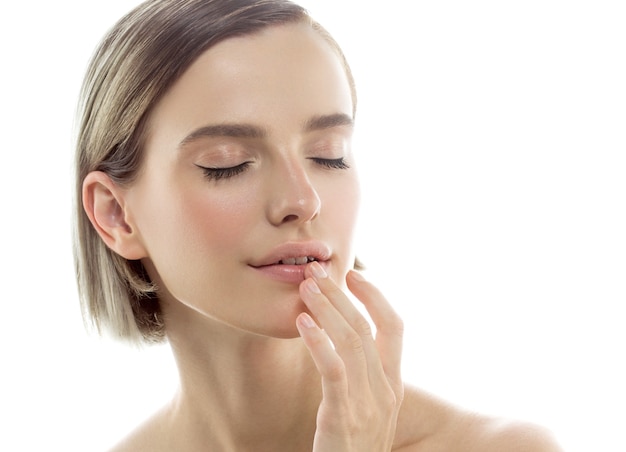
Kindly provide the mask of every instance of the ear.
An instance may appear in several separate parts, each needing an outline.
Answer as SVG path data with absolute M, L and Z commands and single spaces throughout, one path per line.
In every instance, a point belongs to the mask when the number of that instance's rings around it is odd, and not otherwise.
M 124 200 L 124 190 L 112 181 L 108 175 L 99 171 L 95 171 L 88 174 L 83 181 L 82 194 L 83 208 L 96 231 L 109 248 L 124 258 L 131 260 L 137 260 L 148 256 L 136 228 L 129 222 Z

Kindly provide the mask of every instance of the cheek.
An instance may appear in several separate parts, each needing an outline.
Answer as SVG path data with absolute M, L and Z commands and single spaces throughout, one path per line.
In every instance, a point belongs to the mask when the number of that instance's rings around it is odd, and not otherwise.
M 232 254 L 239 242 L 249 233 L 252 226 L 258 219 L 259 213 L 251 201 L 251 197 L 243 193 L 234 192 L 226 196 L 213 196 L 209 194 L 188 196 L 178 202 L 179 210 L 178 214 L 181 225 L 185 230 L 188 241 L 187 245 L 204 253 L 228 253 Z
M 237 286 L 237 276 L 239 272 L 241 244 L 250 229 L 247 222 L 245 205 L 236 202 L 217 204 L 208 199 L 188 200 L 181 212 L 181 227 L 184 231 L 172 231 L 179 236 L 177 242 L 168 248 L 167 253 L 176 253 L 176 258 L 170 261 L 161 261 L 158 272 L 163 284 L 174 299 L 204 312 L 209 312 L 215 300 L 219 300 L 226 294 L 232 293 L 232 288 Z
M 232 192 L 228 195 L 204 189 L 180 187 L 173 184 L 167 189 L 155 189 L 149 197 L 143 197 L 139 206 L 138 225 L 149 255 L 150 267 L 154 269 L 156 280 L 165 286 L 173 295 L 181 300 L 192 297 L 193 287 L 202 288 L 223 278 L 237 252 L 237 247 L 247 235 L 258 216 L 246 193 Z

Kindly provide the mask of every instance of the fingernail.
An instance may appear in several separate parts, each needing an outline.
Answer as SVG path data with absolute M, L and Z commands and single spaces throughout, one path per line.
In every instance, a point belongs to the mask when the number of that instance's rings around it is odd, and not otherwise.
M 355 280 L 360 282 L 364 282 L 365 280 L 365 279 L 362 274 L 356 271 L 352 270 L 350 270 L 351 277 Z
M 307 290 L 312 293 L 319 294 L 321 293 L 319 286 L 316 284 L 314 280 L 310 279 L 308 279 L 305 283 Z
M 326 272 L 322 266 L 316 261 L 315 261 L 313 262 L 312 262 L 310 267 L 313 274 L 316 278 L 320 279 L 325 278 L 328 276 Z
M 312 328 L 316 326 L 315 322 L 312 319 L 307 313 L 303 313 L 299 316 L 300 324 L 303 326 L 307 328 Z

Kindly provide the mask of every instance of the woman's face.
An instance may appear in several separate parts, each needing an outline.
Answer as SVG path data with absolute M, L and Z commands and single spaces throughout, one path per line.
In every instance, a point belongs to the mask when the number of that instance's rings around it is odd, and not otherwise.
M 225 40 L 204 53 L 171 88 L 149 116 L 144 165 L 137 181 L 126 191 L 125 203 L 147 255 L 143 261 L 153 281 L 161 288 L 160 296 L 165 310 L 183 311 L 192 316 L 220 321 L 242 329 L 276 337 L 296 337 L 295 316 L 306 309 L 297 292 L 306 260 L 319 259 L 333 278 L 342 284 L 346 272 L 353 264 L 352 236 L 357 214 L 359 191 L 351 148 L 353 102 L 345 71 L 331 45 L 306 24 L 270 27 L 257 34 Z

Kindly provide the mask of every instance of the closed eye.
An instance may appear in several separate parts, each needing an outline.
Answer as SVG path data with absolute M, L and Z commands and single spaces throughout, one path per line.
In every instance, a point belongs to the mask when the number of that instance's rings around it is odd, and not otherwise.
M 244 172 L 250 164 L 252 162 L 245 162 L 238 165 L 231 167 L 222 168 L 218 167 L 204 167 L 199 165 L 195 165 L 202 169 L 207 179 L 216 181 L 224 179 L 228 179 L 236 176 Z
M 335 159 L 328 159 L 313 157 L 309 158 L 316 163 L 324 167 L 331 169 L 346 169 L 350 168 L 350 167 L 345 160 L 346 159 L 342 157 Z

